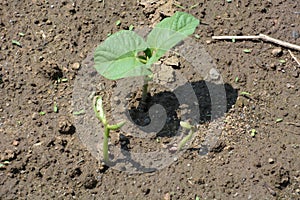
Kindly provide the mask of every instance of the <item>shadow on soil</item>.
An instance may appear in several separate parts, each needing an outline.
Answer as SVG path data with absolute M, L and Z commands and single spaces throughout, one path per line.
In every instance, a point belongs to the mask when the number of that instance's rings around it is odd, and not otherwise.
M 148 96 L 147 103 L 141 103 L 136 107 L 131 107 L 129 110 L 130 117 L 135 124 L 141 126 L 145 126 L 151 123 L 151 120 L 149 116 L 149 108 L 156 104 L 163 106 L 166 111 L 167 117 L 166 122 L 163 128 L 156 135 L 156 137 L 173 137 L 177 131 L 180 125 L 180 117 L 178 111 L 180 108 L 180 104 L 175 94 L 171 92 L 165 91 L 156 94 L 153 96 Z M 198 123 L 201 124 L 212 121 L 212 104 L 209 90 L 207 84 L 211 84 L 216 90 L 223 87 L 225 88 L 226 96 L 226 109 L 220 109 L 221 111 L 213 118 L 217 118 L 222 116 L 235 104 L 238 94 L 237 90 L 227 83 L 219 85 L 213 83 L 202 81 L 199 81 L 190 83 L 193 89 L 194 94 L 196 95 L 199 106 L 199 116 Z M 214 99 L 220 99 L 220 102 L 215 102 L 216 106 L 220 105 L 224 105 L 222 94 L 214 94 L 212 95 L 220 95 L 220 98 L 216 97 Z M 175 90 L 182 90 L 181 86 Z M 191 98 L 187 96 L 183 98 Z

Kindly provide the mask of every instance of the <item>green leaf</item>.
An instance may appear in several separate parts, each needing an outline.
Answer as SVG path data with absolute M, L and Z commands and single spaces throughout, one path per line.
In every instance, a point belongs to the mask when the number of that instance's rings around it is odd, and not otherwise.
M 239 81 L 239 77 L 237 76 L 236 75 L 235 82 L 238 82 Z
M 53 110 L 56 114 L 58 111 L 58 107 L 56 103 L 54 103 Z
M 182 127 L 190 130 L 191 128 L 192 130 L 192 126 L 189 122 L 185 121 L 187 122 L 184 121 L 180 121 L 180 126 L 182 126 Z
M 108 129 L 111 130 L 117 130 L 121 128 L 125 123 L 125 121 L 112 125 L 108 125 Z
M 130 25 L 129 27 L 129 31 L 132 31 L 134 29 L 134 25 Z
M 190 35 L 193 34 L 196 28 L 199 24 L 199 20 L 187 13 L 183 12 L 176 12 L 173 16 L 166 18 L 156 25 L 154 29 L 150 32 L 147 38 L 147 42 L 153 52 L 153 57 L 147 62 L 151 64 L 157 61 L 161 56 L 165 54 L 165 52 L 169 50 L 181 41 Z
M 250 49 L 244 49 L 243 51 L 246 53 L 251 53 L 252 50 Z
M 44 111 L 39 112 L 40 115 L 42 116 L 46 114 Z
M 12 44 L 16 45 L 20 47 L 21 47 L 21 43 L 16 40 L 12 40 Z
M 74 115 L 81 115 L 85 114 L 85 110 L 83 108 L 82 110 L 76 111 L 73 112 Z
M 249 92 L 240 92 L 240 95 L 252 96 L 251 95 Z
M 124 30 L 116 33 L 112 35 L 96 48 L 94 55 L 95 67 L 98 73 L 107 78 L 114 80 L 131 76 L 142 76 L 149 75 L 152 73 L 148 68 L 148 66 L 141 62 L 138 57 L 138 53 L 147 49 L 148 47 L 147 43 L 143 40 L 144 39 L 132 31 Z
M 106 118 L 105 113 L 103 108 L 103 104 L 102 97 L 100 96 L 96 96 L 95 99 L 95 112 L 97 116 L 99 116 L 101 122 L 105 124 L 106 124 Z
M 194 34 L 194 37 L 197 39 L 201 38 L 200 37 L 200 35 L 196 34 Z
M 254 137 L 255 137 L 256 133 L 257 133 L 256 129 L 251 129 L 251 136 Z
M 286 60 L 282 59 L 278 61 L 281 63 L 286 63 Z
M 121 20 L 117 20 L 115 24 L 116 24 L 116 26 L 122 25 L 121 24 Z

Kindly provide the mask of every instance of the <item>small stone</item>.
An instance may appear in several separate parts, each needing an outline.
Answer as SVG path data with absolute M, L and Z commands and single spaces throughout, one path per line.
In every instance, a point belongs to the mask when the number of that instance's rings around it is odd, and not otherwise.
M 269 164 L 272 164 L 276 161 L 272 158 L 269 158 L 268 161 Z
M 300 77 L 299 76 L 299 72 L 296 71 L 292 73 L 292 76 L 296 78 Z
M 73 64 L 72 67 L 73 70 L 78 70 L 80 68 L 80 64 L 77 62 Z
M 276 70 L 277 67 L 275 63 L 271 63 L 269 66 L 270 69 L 272 70 Z
M 210 40 L 206 40 L 206 44 L 211 44 L 213 42 Z
M 165 64 L 169 66 L 179 66 L 180 65 L 179 60 L 177 57 L 173 56 L 169 58 L 168 57 L 165 61 Z
M 171 198 L 169 193 L 166 193 L 164 196 L 164 200 L 170 200 Z
M 84 187 L 87 189 L 91 189 L 95 188 L 98 182 L 93 176 L 88 176 L 85 181 L 84 183 Z
M 39 114 L 35 112 L 35 113 L 32 114 L 32 120 L 36 120 L 38 118 Z
M 58 123 L 59 132 L 63 134 L 73 134 L 75 132 L 75 128 L 72 124 L 68 119 L 67 117 L 63 116 L 59 118 L 59 125 Z
M 14 140 L 12 144 L 14 145 L 12 146 L 18 146 L 19 142 L 20 141 Z
M 210 68 L 209 74 L 211 79 L 214 80 L 218 80 L 220 77 L 220 75 L 218 71 L 214 68 L 212 68 L 211 70 Z
M 282 55 L 282 49 L 280 48 L 276 48 L 272 50 L 272 55 L 276 57 L 278 57 Z
M 116 96 L 112 99 L 116 102 L 120 101 L 119 97 Z

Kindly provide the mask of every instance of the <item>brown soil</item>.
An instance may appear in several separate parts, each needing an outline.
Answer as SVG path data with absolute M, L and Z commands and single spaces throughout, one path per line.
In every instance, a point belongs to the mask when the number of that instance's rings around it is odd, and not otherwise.
M 300 199 L 300 161 L 299 156 L 300 142 L 299 67 L 285 47 L 276 55 L 273 50 L 281 47 L 270 43 L 258 41 L 211 41 L 211 35 L 255 35 L 262 33 L 291 43 L 300 44 L 300 5 L 298 1 L 287 0 L 259 1 L 255 0 L 235 1 L 211 1 L 181 0 L 175 3 L 171 1 L 76 1 L 9 1 L 1 0 L 0 5 L 0 48 L 0 88 L 1 92 L 0 111 L 0 199 L 194 199 L 198 198 L 203 199 Z M 177 10 L 189 12 L 202 21 L 195 33 L 201 37 L 197 41 L 202 44 L 212 58 L 226 85 L 229 110 L 225 114 L 225 125 L 218 141 L 207 155 L 201 157 L 198 150 L 202 136 L 199 132 L 190 149 L 169 166 L 155 172 L 139 174 L 131 174 L 110 168 L 103 171 L 99 162 L 80 140 L 73 114 L 72 99 L 74 84 L 80 71 L 79 66 L 91 51 L 110 34 L 133 25 L 137 28 L 150 26 Z M 206 117 L 209 110 L 209 103 L 200 106 L 201 131 L 210 124 L 210 119 Z M 191 83 L 205 90 L 203 83 L 196 77 L 191 77 Z M 251 93 L 249 95 L 236 95 L 235 91 Z M 292 51 L 295 56 L 300 60 L 300 52 Z M 114 82 L 106 81 L 107 87 L 113 87 Z M 256 137 L 251 136 L 251 129 L 256 129 Z M 21 46 L 12 44 L 12 40 L 19 41 Z M 119 27 L 114 23 L 120 19 L 122 23 Z M 251 53 L 244 53 L 243 49 L 251 49 Z M 59 112 L 53 111 L 56 104 Z M 198 99 L 203 93 L 199 90 Z M 159 91 L 150 94 L 154 97 Z M 134 142 L 129 148 L 135 148 Z

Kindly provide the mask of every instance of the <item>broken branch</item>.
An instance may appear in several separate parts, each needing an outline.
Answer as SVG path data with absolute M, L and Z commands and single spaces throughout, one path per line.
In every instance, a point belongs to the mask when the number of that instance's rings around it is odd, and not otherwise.
M 230 39 L 230 40 L 234 39 L 239 40 L 258 39 L 268 42 L 274 43 L 288 48 L 300 51 L 300 46 L 280 40 L 273 38 L 263 34 L 259 34 L 258 36 L 213 36 L 212 39 L 226 40 Z

